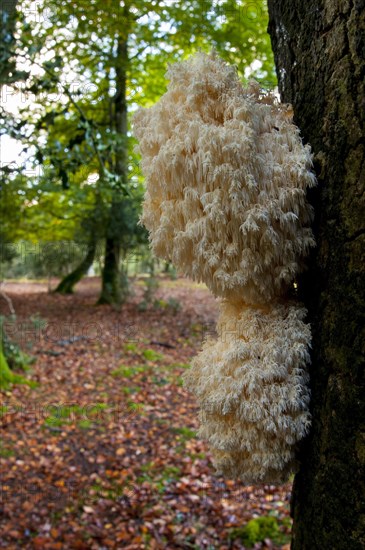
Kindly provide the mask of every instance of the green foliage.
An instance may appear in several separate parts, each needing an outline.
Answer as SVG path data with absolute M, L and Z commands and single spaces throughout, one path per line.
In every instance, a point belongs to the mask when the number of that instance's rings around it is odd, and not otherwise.
M 127 352 L 136 353 L 138 350 L 138 346 L 136 344 L 132 343 L 129 343 L 124 345 L 124 350 Z
M 100 241 L 112 239 L 116 250 L 117 264 L 125 262 L 128 254 L 147 239 L 146 231 L 137 224 L 144 185 L 130 129 L 130 116 L 139 105 L 150 106 L 166 89 L 165 73 L 167 65 L 201 49 L 207 51 L 214 47 L 223 58 L 236 65 L 242 79 L 253 75 L 271 88 L 275 82 L 274 66 L 269 37 L 266 31 L 268 19 L 265 0 L 245 1 L 183 0 L 150 3 L 140 0 L 121 2 L 94 0 L 92 4 L 92 17 L 87 16 L 91 4 L 85 0 L 74 2 L 59 2 L 52 0 L 35 6 L 26 0 L 18 11 L 15 33 L 13 21 L 4 34 L 5 39 L 0 50 L 0 77 L 9 83 L 21 80 L 21 104 L 18 113 L 12 114 L 5 100 L 1 106 L 1 133 L 10 136 L 23 146 L 21 161 L 2 167 L 0 185 L 0 207 L 2 222 L 0 242 L 14 242 L 22 239 L 32 243 L 70 241 L 87 244 L 92 234 Z M 37 267 L 42 273 L 64 275 L 63 267 L 75 268 L 59 256 L 53 259 L 41 258 L 44 265 Z M 148 284 L 141 309 L 153 304 L 153 281 Z M 109 293 L 111 301 L 117 290 L 113 287 Z M 173 312 L 178 306 L 170 303 L 169 307 Z M 123 280 L 120 285 L 122 289 L 128 288 Z M 125 294 L 118 297 L 123 302 Z
M 49 277 L 62 277 L 77 267 L 83 258 L 85 253 L 86 247 L 84 243 L 72 241 L 39 242 L 34 243 L 27 241 L 19 241 L 15 243 L 4 243 L 3 248 L 5 261 L 3 263 L 2 273 L 4 278 L 24 278 L 35 279 Z M 7 258 L 11 253 L 11 257 L 8 261 Z
M 196 438 L 196 432 L 187 427 L 180 427 L 176 428 L 172 428 L 172 431 L 177 434 L 179 435 L 182 440 L 188 440 Z
M 173 466 L 166 466 L 163 470 L 161 474 L 162 479 L 166 481 L 169 481 L 178 479 L 181 475 L 181 470 L 179 467 Z
M 181 469 L 175 466 L 168 465 L 161 469 L 160 465 L 156 465 L 154 461 L 150 461 L 140 466 L 141 474 L 137 478 L 137 482 L 141 484 L 147 482 L 152 485 L 157 492 L 161 494 L 166 490 L 168 484 L 176 482 L 181 476 Z
M 170 365 L 170 368 L 189 369 L 191 365 L 186 363 L 175 363 Z
M 6 358 L 3 352 L 2 346 L 0 342 L 0 390 L 7 390 L 14 384 L 25 384 L 31 387 L 35 387 L 36 383 L 29 380 L 20 375 L 16 374 L 11 370 L 9 366 Z
M 288 535 L 279 529 L 279 523 L 277 518 L 270 516 L 264 516 L 250 520 L 245 526 L 232 529 L 229 536 L 231 540 L 239 539 L 245 546 L 251 548 L 257 543 L 262 542 L 266 539 L 272 540 L 275 544 L 284 544 L 289 542 L 290 538 Z M 283 525 L 287 529 L 287 524 Z
M 45 418 L 44 423 L 46 426 L 59 427 L 66 424 L 70 424 L 72 422 L 71 415 L 82 414 L 83 412 L 81 407 L 77 405 L 62 405 L 58 406 L 54 406 L 50 408 L 50 414 Z
M 15 341 L 9 338 L 6 331 L 8 322 L 11 327 L 11 323 L 16 323 L 16 318 L 14 314 L 9 318 L 0 315 L 0 388 L 6 390 L 13 384 L 25 384 L 31 387 L 36 387 L 37 383 L 27 379 L 13 371 L 13 369 L 25 371 L 28 371 L 30 366 L 35 360 L 35 358 L 25 353 Z M 34 321 L 35 325 L 38 321 L 36 318 Z M 31 323 L 33 324 L 33 319 L 31 319 Z
M 0 458 L 5 458 L 5 459 L 15 455 L 15 454 L 14 450 L 10 448 L 5 446 L 0 442 Z
M 93 423 L 92 421 L 87 419 L 83 419 L 78 422 L 78 426 L 82 429 L 89 429 L 93 427 Z
M 132 401 L 128 401 L 127 404 L 128 410 L 132 412 L 137 412 L 142 413 L 144 407 L 143 403 L 139 403 Z
M 163 355 L 157 352 L 156 352 L 152 349 L 146 349 L 142 351 L 142 353 L 143 357 L 148 361 L 155 362 L 159 361 L 163 359 Z
M 26 78 L 27 74 L 25 71 L 18 71 L 16 67 L 16 63 L 14 58 L 15 40 L 14 34 L 16 22 L 15 11 L 17 0 L 9 0 L 6 2 L 2 2 L 0 6 L 0 85 L 5 84 L 9 84 L 17 81 Z
M 121 388 L 121 390 L 124 394 L 128 395 L 135 394 L 141 391 L 141 387 L 137 386 L 132 386 L 134 387 L 125 387 Z
M 136 368 L 132 367 L 125 366 L 121 366 L 116 369 L 114 369 L 111 373 L 111 375 L 115 377 L 132 378 L 136 372 Z
M 105 403 L 96 403 L 95 405 L 85 407 L 75 404 L 69 404 L 63 405 L 63 404 L 51 406 L 49 409 L 49 414 L 45 419 L 43 424 L 47 427 L 60 427 L 71 424 L 76 421 L 79 427 L 85 429 L 92 427 L 92 425 L 101 421 L 101 412 L 106 410 L 109 406 Z
M 0 419 L 4 417 L 8 412 L 9 408 L 5 405 L 0 405 Z
M 153 376 L 152 378 L 152 382 L 157 385 L 159 386 L 163 386 L 170 383 L 170 381 L 166 378 L 161 377 L 157 376 Z
M 140 366 L 128 366 L 122 365 L 110 373 L 114 377 L 132 378 L 138 373 L 139 373 L 143 372 L 149 368 L 149 367 L 144 365 Z
M 4 334 L 3 347 L 3 352 L 7 360 L 9 366 L 12 370 L 16 369 L 26 371 L 28 371 L 30 367 L 35 361 L 35 357 L 31 356 L 27 353 L 23 352 L 17 343 L 10 341 Z

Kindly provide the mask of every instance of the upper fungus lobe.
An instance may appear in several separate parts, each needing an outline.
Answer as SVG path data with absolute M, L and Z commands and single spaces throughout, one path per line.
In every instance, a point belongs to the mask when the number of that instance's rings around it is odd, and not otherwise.
M 173 261 L 176 267 L 195 280 L 204 281 L 216 296 L 231 299 L 240 299 L 252 304 L 266 302 L 282 294 L 302 268 L 303 259 L 315 242 L 310 229 L 311 209 L 305 198 L 306 189 L 316 184 L 311 169 L 311 155 L 308 146 L 303 146 L 297 127 L 291 121 L 286 106 L 280 105 L 272 93 L 263 93 L 255 82 L 243 88 L 234 69 L 215 56 L 200 53 L 188 60 L 170 67 L 168 73 L 170 81 L 167 92 L 152 108 L 139 110 L 134 119 L 134 133 L 138 139 L 146 181 L 147 194 L 143 209 L 142 221 L 149 231 L 152 248 L 157 255 Z

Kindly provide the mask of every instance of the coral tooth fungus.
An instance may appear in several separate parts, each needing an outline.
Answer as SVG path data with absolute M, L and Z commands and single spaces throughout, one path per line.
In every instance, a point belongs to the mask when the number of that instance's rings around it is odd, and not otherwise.
M 311 169 L 311 148 L 302 144 L 298 129 L 291 121 L 290 107 L 280 104 L 272 93 L 264 93 L 254 81 L 246 89 L 242 86 L 234 68 L 226 64 L 215 54 L 199 53 L 189 59 L 171 66 L 168 71 L 169 89 L 153 107 L 139 110 L 134 117 L 134 133 L 138 140 L 147 187 L 141 220 L 149 231 L 151 246 L 155 254 L 170 261 L 192 279 L 204 282 L 221 301 L 217 341 L 208 340 L 185 377 L 186 386 L 197 396 L 201 409 L 201 436 L 209 441 L 218 471 L 247 482 L 282 481 L 295 469 L 295 444 L 307 433 L 310 423 L 307 367 L 309 362 L 310 326 L 304 322 L 305 309 L 286 298 L 314 241 L 310 225 L 312 212 L 306 198 L 306 190 L 317 183 Z

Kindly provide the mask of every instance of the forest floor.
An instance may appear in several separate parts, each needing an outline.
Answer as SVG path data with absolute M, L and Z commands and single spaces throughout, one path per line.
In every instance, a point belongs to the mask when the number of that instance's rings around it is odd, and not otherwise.
M 134 280 L 133 294 L 120 309 L 95 305 L 100 283 L 97 278 L 87 279 L 78 285 L 76 293 L 70 297 L 47 293 L 47 284 L 27 282 L 6 284 L 5 289 L 12 301 L 16 312 L 16 321 L 7 320 L 7 333 L 37 359 L 25 377 L 37 383 L 36 387 L 17 385 L 1 394 L 0 420 L 2 427 L 0 450 L 1 479 L 0 492 L 0 548 L 23 549 L 217 549 L 259 548 L 287 548 L 290 534 L 289 503 L 291 485 L 273 486 L 245 486 L 239 482 L 218 477 L 215 473 L 207 446 L 195 436 L 198 425 L 196 403 L 182 386 L 182 376 L 206 335 L 213 332 L 217 313 L 215 301 L 206 288 L 183 279 L 172 280 L 163 277 L 156 292 L 155 306 L 142 303 L 146 285 L 141 278 Z M 251 519 L 270 516 L 270 529 L 261 527 L 259 522 L 246 526 Z M 8 315 L 6 302 L 0 296 L 0 314 Z

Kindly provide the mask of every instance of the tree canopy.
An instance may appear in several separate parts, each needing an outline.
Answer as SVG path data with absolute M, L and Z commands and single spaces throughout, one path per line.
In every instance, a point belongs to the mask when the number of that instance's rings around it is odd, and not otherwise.
M 275 84 L 274 68 L 269 38 L 266 31 L 267 15 L 264 1 L 246 2 L 194 0 L 173 2 L 93 0 L 61 3 L 53 1 L 43 4 L 24 2 L 18 7 L 16 27 L 2 59 L 4 67 L 9 62 L 8 70 L 2 70 L 3 93 L 5 100 L 0 107 L 3 120 L 1 132 L 22 143 L 23 151 L 18 162 L 2 166 L 1 191 L 6 232 L 2 240 L 54 241 L 75 239 L 84 244 L 95 238 L 105 244 L 102 301 L 117 302 L 121 300 L 119 265 L 125 252 L 147 237 L 137 226 L 143 183 L 130 131 L 130 115 L 138 106 L 152 104 L 166 89 L 165 73 L 168 64 L 199 50 L 208 51 L 213 47 L 225 60 L 235 64 L 242 78 L 254 77 L 270 88 Z

